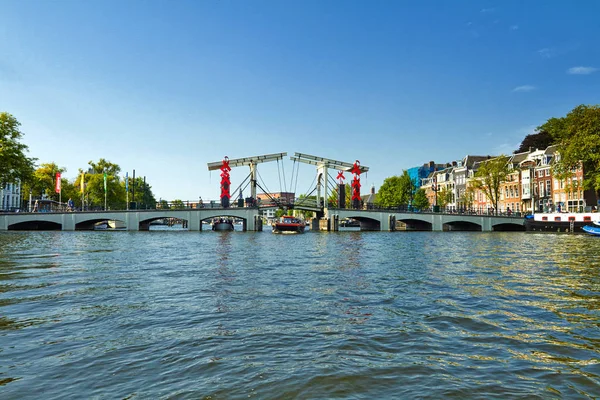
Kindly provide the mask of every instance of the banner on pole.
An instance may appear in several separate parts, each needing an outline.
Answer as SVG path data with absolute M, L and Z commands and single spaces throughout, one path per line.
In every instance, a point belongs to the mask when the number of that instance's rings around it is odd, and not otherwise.
M 60 193 L 61 191 L 61 173 L 59 172 L 56 173 L 56 178 L 55 191 L 56 193 Z
M 84 177 L 85 173 L 83 171 L 81 175 L 80 185 L 80 189 L 81 193 L 84 193 L 85 187 L 85 182 Z
M 126 172 L 125 183 L 126 189 L 127 194 L 128 192 L 128 185 L 129 187 L 128 178 L 128 172 Z
M 104 190 L 106 194 L 107 191 L 107 175 L 108 174 L 104 173 Z

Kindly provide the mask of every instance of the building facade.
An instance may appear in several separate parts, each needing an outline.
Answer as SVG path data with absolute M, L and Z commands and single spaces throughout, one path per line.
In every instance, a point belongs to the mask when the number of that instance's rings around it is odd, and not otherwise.
M 22 205 L 21 183 L 18 181 L 15 183 L 7 183 L 3 185 L 3 189 L 0 189 L 0 210 L 5 211 L 16 211 L 21 209 Z

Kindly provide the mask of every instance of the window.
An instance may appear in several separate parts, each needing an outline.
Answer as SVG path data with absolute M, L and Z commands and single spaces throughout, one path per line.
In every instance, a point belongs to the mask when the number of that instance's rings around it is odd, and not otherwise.
M 546 180 L 546 193 L 549 194 L 551 193 L 551 180 Z
M 591 217 L 589 216 L 584 216 L 583 219 L 585 222 L 589 222 L 591 221 Z
M 557 221 L 561 221 L 561 217 L 560 216 L 556 216 L 554 220 Z
M 545 174 L 546 176 L 550 176 L 550 169 L 546 169 Z

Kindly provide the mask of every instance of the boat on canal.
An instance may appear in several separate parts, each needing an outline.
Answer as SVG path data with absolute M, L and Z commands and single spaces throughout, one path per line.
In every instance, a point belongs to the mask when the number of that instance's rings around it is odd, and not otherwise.
M 306 226 L 305 222 L 295 217 L 291 216 L 282 216 L 279 221 L 272 224 L 273 229 L 273 233 L 304 233 L 305 228 Z
M 563 232 L 585 232 L 584 227 L 594 224 L 600 227 L 600 213 L 585 212 L 581 213 L 574 213 L 570 212 L 564 213 L 555 212 L 553 213 L 538 213 L 525 216 L 525 227 L 527 231 Z
M 215 218 L 212 223 L 212 230 L 215 231 L 233 231 L 234 229 L 234 224 L 232 219 L 226 218 Z

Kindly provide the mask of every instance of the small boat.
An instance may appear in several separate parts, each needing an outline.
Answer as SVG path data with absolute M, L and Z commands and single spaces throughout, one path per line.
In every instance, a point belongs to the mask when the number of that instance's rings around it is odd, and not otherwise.
M 339 226 L 341 227 L 352 228 L 356 228 L 356 227 L 360 228 L 360 221 L 352 219 L 346 219 L 341 221 Z
M 596 236 L 600 236 L 600 224 L 594 222 L 594 225 L 587 225 L 582 227 L 582 230 L 587 233 Z
M 108 220 L 107 223 L 109 228 L 112 229 L 125 229 L 126 227 L 125 223 L 123 221 L 117 220 Z
M 273 233 L 304 233 L 305 228 L 306 224 L 301 220 L 295 217 L 291 216 L 282 216 L 279 221 L 275 222 L 272 226 L 273 226 Z
M 231 219 L 219 218 L 215 218 L 212 223 L 212 230 L 215 231 L 233 231 L 234 229 L 234 225 L 232 220 Z

